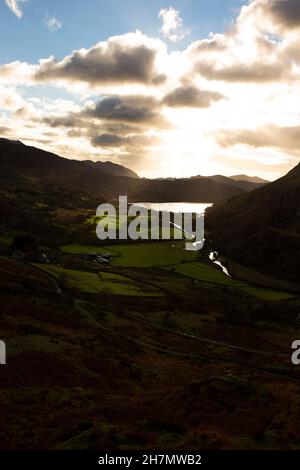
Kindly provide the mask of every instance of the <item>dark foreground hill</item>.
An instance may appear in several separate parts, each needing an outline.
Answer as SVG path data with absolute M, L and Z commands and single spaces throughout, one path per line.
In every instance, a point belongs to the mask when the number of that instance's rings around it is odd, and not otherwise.
M 207 229 L 214 248 L 227 258 L 241 264 L 255 269 L 278 278 L 300 283 L 299 265 L 300 259 L 300 164 L 285 176 L 252 192 L 232 199 L 223 205 L 219 205 L 210 210 L 207 217 Z

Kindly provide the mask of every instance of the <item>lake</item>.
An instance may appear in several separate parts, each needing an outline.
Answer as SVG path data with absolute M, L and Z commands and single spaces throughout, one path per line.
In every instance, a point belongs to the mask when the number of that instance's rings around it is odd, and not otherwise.
M 143 207 L 149 210 L 154 209 L 152 210 L 159 211 L 165 211 L 177 213 L 192 213 L 203 214 L 207 208 L 212 206 L 212 203 L 185 203 L 181 202 L 165 203 L 154 203 L 142 202 L 140 203 L 134 203 L 135 206 Z

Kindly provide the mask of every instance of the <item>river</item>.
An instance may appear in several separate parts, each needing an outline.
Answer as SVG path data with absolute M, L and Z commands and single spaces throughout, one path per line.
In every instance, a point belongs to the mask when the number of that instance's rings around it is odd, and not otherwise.
M 162 211 L 166 211 L 176 213 L 187 213 L 204 214 L 207 208 L 212 207 L 213 203 L 186 203 L 182 202 L 164 203 L 155 203 L 143 202 L 141 203 L 134 203 L 135 206 L 143 207 L 149 210 Z M 221 268 L 226 275 L 230 277 L 230 275 L 226 267 L 222 265 L 220 261 L 217 253 L 212 251 L 209 255 L 209 259 L 215 264 Z M 197 250 L 197 243 L 192 244 L 192 249 Z M 178 228 L 182 229 L 182 227 L 176 226 Z

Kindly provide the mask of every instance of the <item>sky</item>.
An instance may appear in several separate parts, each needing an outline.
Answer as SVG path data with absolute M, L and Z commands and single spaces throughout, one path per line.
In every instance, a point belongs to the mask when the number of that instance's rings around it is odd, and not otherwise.
M 27 144 L 42 148 L 68 158 L 110 161 L 127 166 L 146 177 L 186 177 L 194 175 L 239 174 L 257 175 L 272 180 L 292 169 L 300 160 L 300 113 L 298 104 L 300 97 L 300 0 L 171 0 L 167 2 L 159 0 L 0 0 L 0 136 L 20 140 Z

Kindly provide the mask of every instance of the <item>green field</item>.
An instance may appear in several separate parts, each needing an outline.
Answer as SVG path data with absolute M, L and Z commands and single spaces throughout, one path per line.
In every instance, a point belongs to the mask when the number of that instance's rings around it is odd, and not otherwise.
M 63 253 L 70 254 L 74 254 L 76 255 L 94 253 L 99 254 L 104 253 L 109 254 L 113 256 L 117 256 L 117 253 L 113 251 L 108 249 L 104 246 L 94 246 L 75 244 L 71 244 L 69 245 L 65 245 L 60 248 Z
M 117 231 L 122 228 L 127 227 L 132 223 L 136 221 L 141 224 L 139 227 L 139 224 L 135 230 L 139 233 L 141 238 L 146 239 L 153 239 L 154 237 L 153 233 L 155 233 L 158 239 L 163 240 L 168 238 L 178 240 L 185 238 L 184 234 L 181 229 L 173 226 L 168 225 L 167 227 L 160 227 L 155 230 L 153 227 L 153 232 L 152 234 L 151 223 L 151 215 L 150 212 L 147 216 L 139 215 L 137 219 L 135 216 L 120 216 L 118 213 L 117 216 L 103 216 L 99 217 L 95 216 L 91 216 L 85 220 L 85 224 L 95 226 L 102 220 L 105 222 L 106 230 L 108 227 L 112 230 L 116 230 Z M 192 237 L 188 238 L 192 240 Z
M 13 235 L 9 234 L 0 234 L 0 242 L 1 242 L 7 245 L 11 245 L 13 243 L 14 237 Z
M 118 254 L 118 256 L 113 258 L 112 265 L 116 266 L 137 267 L 156 267 L 165 266 L 182 263 L 188 261 L 193 261 L 197 259 L 197 252 L 185 251 L 183 242 L 162 242 L 158 243 L 144 243 L 121 245 L 109 245 L 105 247 L 109 250 L 112 250 Z
M 83 271 L 67 269 L 62 267 L 48 264 L 50 265 L 37 265 L 39 268 L 55 277 L 59 282 L 64 283 L 69 287 L 73 287 L 85 293 L 95 294 L 102 293 L 109 293 L 117 295 L 138 296 L 160 296 L 162 295 L 160 291 L 138 283 L 124 276 L 115 273 L 105 272 L 94 273 Z
M 166 268 L 186 276 L 202 281 L 212 282 L 214 283 L 231 286 L 235 287 L 238 283 L 231 278 L 225 275 L 222 271 L 215 268 L 206 264 L 197 262 L 190 262 L 188 263 L 184 263 L 174 266 Z
M 60 249 L 65 253 L 72 254 L 101 253 L 107 253 L 112 255 L 112 259 L 111 266 L 120 267 L 140 267 L 144 268 L 157 267 L 162 267 L 177 273 L 200 281 L 213 283 L 230 287 L 236 288 L 250 295 L 266 301 L 277 301 L 286 300 L 293 297 L 291 294 L 253 285 L 246 282 L 235 280 L 227 276 L 220 270 L 211 265 L 197 262 L 198 252 L 186 251 L 184 242 L 180 241 L 169 242 L 120 244 L 99 246 L 91 246 L 75 244 L 64 246 Z M 74 272 L 83 274 L 77 276 L 77 285 L 86 292 L 99 292 L 101 289 L 110 288 L 112 293 L 131 295 L 144 295 L 139 286 L 128 284 L 128 279 L 123 276 L 115 274 L 109 274 L 115 277 L 113 281 L 104 279 L 100 282 L 99 276 L 93 273 L 85 273 L 78 271 Z M 103 273 L 104 277 L 109 273 Z M 108 286 L 109 282 L 113 286 Z
M 284 300 L 294 297 L 291 294 L 266 288 L 256 286 L 233 279 L 224 274 L 222 271 L 203 263 L 195 263 L 192 262 L 188 263 L 183 263 L 165 269 L 171 270 L 183 275 L 202 281 L 210 282 L 227 286 L 235 287 L 253 296 L 266 301 L 277 301 Z
M 254 286 L 249 286 L 241 288 L 243 291 L 249 293 L 249 294 L 267 301 L 280 301 L 289 299 L 295 296 L 286 292 L 278 291 L 266 288 Z

